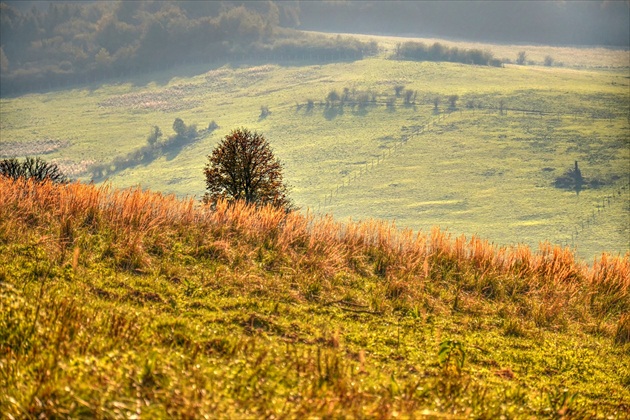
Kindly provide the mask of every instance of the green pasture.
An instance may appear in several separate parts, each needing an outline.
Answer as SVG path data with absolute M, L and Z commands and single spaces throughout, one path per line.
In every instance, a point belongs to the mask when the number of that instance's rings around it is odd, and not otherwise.
M 628 203 L 627 176 L 629 169 L 628 141 L 620 138 L 595 135 L 591 146 L 582 148 L 571 128 L 555 129 L 552 134 L 526 129 L 527 124 L 541 124 L 539 117 L 515 115 L 502 116 L 485 113 L 455 112 L 424 133 L 411 138 L 385 158 L 381 164 L 371 167 L 333 196 L 328 206 L 340 217 L 364 218 L 373 217 L 397 221 L 398 225 L 427 230 L 436 225 L 449 229 L 454 234 L 474 234 L 500 244 L 519 242 L 534 245 L 543 238 L 552 242 L 575 247 L 582 256 L 602 250 L 623 252 L 628 236 Z M 556 176 L 562 175 L 574 160 L 580 161 L 583 175 L 609 180 L 610 186 L 576 192 L 556 189 L 553 185 Z M 593 123 L 593 130 L 599 125 L 603 133 L 609 123 Z M 548 130 L 554 122 L 543 118 Z M 557 125 L 564 126 L 566 122 L 559 120 Z
M 42 139 L 66 140 L 69 144 L 44 157 L 64 163 L 108 162 L 145 144 L 151 126 L 158 125 L 166 136 L 173 134 L 172 123 L 178 117 L 202 130 L 214 119 L 220 128 L 181 150 L 176 150 L 148 164 L 118 172 L 108 180 L 117 188 L 136 185 L 181 196 L 201 197 L 205 188 L 202 169 L 214 145 L 233 128 L 244 127 L 264 133 L 285 166 L 285 178 L 292 187 L 292 198 L 301 209 L 330 213 L 341 219 L 379 218 L 396 221 L 398 226 L 425 230 L 437 224 L 455 234 L 478 235 L 501 245 L 524 243 L 534 246 L 544 240 L 573 247 L 587 261 L 600 252 L 623 253 L 629 251 L 629 211 L 630 137 L 628 111 L 630 105 L 628 69 L 575 68 L 507 65 L 504 69 L 447 63 L 423 63 L 389 60 L 385 55 L 354 62 L 323 64 L 309 63 L 214 65 L 185 68 L 185 78 L 159 72 L 129 81 L 0 99 L 0 148 L 22 142 L 26 156 L 29 146 Z M 577 161 L 584 176 L 604 181 L 603 187 L 575 192 L 554 188 L 553 182 Z M 348 105 L 325 108 L 326 95 L 333 89 L 342 94 L 344 90 L 376 94 L 376 102 L 362 109 Z M 418 92 L 414 105 L 404 105 L 402 97 L 396 98 L 393 107 L 385 106 L 398 84 Z M 457 108 L 449 111 L 447 96 L 458 95 Z M 268 106 L 272 114 L 260 119 L 260 106 Z M 315 101 L 311 111 L 305 106 L 308 99 Z M 432 100 L 441 97 L 437 113 Z M 75 176 L 87 182 L 90 178 L 84 174 Z
M 626 347 L 614 346 L 608 338 L 582 332 L 575 323 L 555 331 L 510 313 L 510 305 L 485 301 L 463 313 L 427 314 L 423 308 L 406 315 L 381 315 L 353 307 L 298 301 L 284 293 L 283 278 L 270 276 L 267 286 L 253 291 L 254 271 L 230 275 L 230 269 L 211 271 L 206 264 L 195 261 L 162 264 L 166 273 L 186 273 L 184 285 L 152 274 L 144 278 L 117 272 L 98 263 L 80 277 L 66 270 L 65 277 L 48 281 L 38 296 L 47 310 L 32 329 L 33 304 L 8 286 L 2 297 L 13 306 L 0 314 L 12 334 L 27 334 L 42 353 L 19 374 L 32 380 L 10 382 L 7 399 L 1 401 L 9 413 L 23 409 L 51 413 L 69 411 L 75 416 L 92 417 L 96 411 L 107 417 L 131 417 L 146 418 L 218 416 L 228 418 L 264 417 L 281 413 L 288 417 L 309 417 L 315 413 L 362 417 L 390 411 L 413 417 L 413 413 L 434 417 L 453 415 L 487 418 L 560 418 L 564 411 L 581 418 L 621 418 L 629 393 L 630 369 Z M 340 272 L 332 281 L 332 286 L 377 303 L 384 287 L 376 282 L 344 277 Z M 7 252 L 0 272 L 15 273 L 26 258 Z M 58 323 L 72 326 L 44 329 L 56 307 L 61 315 Z M 32 396 L 46 396 L 46 404 L 37 406 Z M 23 287 L 32 297 L 35 282 Z M 458 346 L 441 352 L 446 342 Z M 444 290 L 443 299 L 450 302 L 452 295 Z M 43 368 L 52 374 L 35 376 Z M 497 305 L 507 307 L 495 315 Z

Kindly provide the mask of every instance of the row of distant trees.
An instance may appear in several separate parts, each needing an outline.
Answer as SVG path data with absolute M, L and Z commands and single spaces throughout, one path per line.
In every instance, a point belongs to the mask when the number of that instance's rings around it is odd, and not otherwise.
M 425 61 L 438 61 L 455 62 L 467 64 L 482 65 L 488 65 L 498 67 L 502 66 L 502 61 L 495 58 L 491 52 L 474 49 L 463 49 L 456 47 L 449 47 L 437 42 L 431 45 L 428 45 L 422 42 L 408 41 L 398 45 L 393 58 L 404 60 Z
M 337 107 L 342 108 L 347 105 L 354 109 L 356 106 L 360 110 L 364 109 L 370 105 L 384 104 L 388 108 L 394 108 L 397 100 L 402 100 L 403 105 L 408 106 L 415 106 L 418 101 L 433 104 L 435 112 L 439 112 L 439 107 L 444 98 L 448 104 L 449 111 L 456 110 L 460 97 L 455 94 L 449 95 L 443 98 L 440 96 L 431 96 L 423 95 L 419 98 L 417 90 L 408 89 L 403 85 L 395 85 L 393 88 L 393 94 L 387 94 L 381 95 L 371 90 L 361 90 L 354 88 L 344 87 L 341 92 L 335 89 L 331 89 L 325 97 L 323 101 L 319 101 L 317 105 L 327 110 Z M 304 104 L 296 103 L 296 112 L 304 108 L 307 113 L 313 110 L 316 105 L 315 100 L 308 98 Z M 472 99 L 466 103 L 466 108 L 474 108 L 477 106 Z M 268 111 L 268 107 L 264 107 Z
M 528 59 L 526 51 L 519 51 L 517 55 L 516 62 L 516 64 L 521 65 L 525 65 L 531 63 Z M 546 66 L 553 66 L 555 62 L 555 60 L 552 56 L 548 55 L 546 55 L 544 59 L 543 64 Z M 562 65 L 561 63 L 558 65 Z
M 410 41 L 398 45 L 393 57 L 402 60 L 427 61 L 436 61 L 457 62 L 466 64 L 485 65 L 500 67 L 503 65 L 503 60 L 495 58 L 491 52 L 477 49 L 463 49 L 456 47 L 449 47 L 437 42 L 431 45 L 420 42 Z M 531 64 L 534 62 L 528 61 L 527 51 L 519 51 L 515 60 L 515 64 L 522 65 Z M 552 66 L 556 64 L 553 56 L 547 55 L 542 63 L 546 66 Z M 511 60 L 505 58 L 505 62 L 511 63 Z
M 79 82 L 89 82 L 161 69 L 187 62 L 204 62 L 237 58 L 294 59 L 313 59 L 332 60 L 357 59 L 376 51 L 376 44 L 339 37 L 335 38 L 311 35 L 279 26 L 292 10 L 289 3 L 277 2 L 203 2 L 193 1 L 161 2 L 138 0 L 139 1 L 50 3 L 47 11 L 35 7 L 25 12 L 6 3 L 0 3 L 0 93 L 17 93 L 27 90 L 47 88 Z

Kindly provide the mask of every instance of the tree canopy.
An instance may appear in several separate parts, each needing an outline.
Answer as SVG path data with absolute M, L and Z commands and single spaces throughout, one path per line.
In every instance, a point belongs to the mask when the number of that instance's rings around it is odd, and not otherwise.
M 336 39 L 299 32 L 289 28 L 297 25 L 293 6 L 290 2 L 190 1 L 166 2 L 145 0 L 130 1 L 64 2 L 29 2 L 34 6 L 28 9 L 19 2 L 0 2 L 0 90 L 2 94 L 44 89 L 71 84 L 85 84 L 108 78 L 117 78 L 180 65 L 186 63 L 252 58 L 278 59 L 323 57 L 332 60 L 361 58 L 366 52 L 376 50 L 373 45 L 348 38 Z
M 260 204 L 268 204 L 290 210 L 292 205 L 287 195 L 287 186 L 283 183 L 282 166 L 280 162 L 274 155 L 268 142 L 263 135 L 242 128 L 234 130 L 224 138 L 208 157 L 208 162 L 204 170 L 206 181 L 207 191 L 204 197 L 204 202 L 214 205 L 219 200 L 243 200 L 249 203 Z

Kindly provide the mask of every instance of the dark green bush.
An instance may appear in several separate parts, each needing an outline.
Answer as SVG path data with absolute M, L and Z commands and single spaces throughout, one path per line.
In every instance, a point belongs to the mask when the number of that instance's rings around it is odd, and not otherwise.
M 70 181 L 62 172 L 55 163 L 49 163 L 38 157 L 34 158 L 28 156 L 23 162 L 15 158 L 4 159 L 0 161 L 0 176 L 11 178 L 15 180 L 22 178 L 25 179 L 32 179 L 38 182 L 42 182 L 48 180 L 57 183 L 66 183 Z

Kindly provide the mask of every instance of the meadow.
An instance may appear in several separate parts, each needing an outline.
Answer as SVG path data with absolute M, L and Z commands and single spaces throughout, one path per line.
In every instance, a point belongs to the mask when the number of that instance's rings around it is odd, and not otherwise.
M 136 189 L 126 190 L 76 183 L 66 185 L 42 184 L 0 178 L 0 412 L 8 418 L 431 418 L 627 418 L 630 398 L 630 260 L 603 255 L 591 267 L 575 259 L 571 251 L 547 244 L 538 253 L 525 246 L 500 249 L 479 238 L 456 238 L 438 229 L 419 235 L 377 221 L 341 224 L 334 219 L 220 202 L 214 212 L 200 207 L 193 201 Z
M 244 127 L 264 133 L 285 166 L 285 178 L 292 187 L 291 197 L 301 209 L 330 214 L 341 220 L 379 218 L 426 233 L 436 225 L 454 234 L 479 235 L 501 245 L 524 243 L 533 247 L 546 240 L 574 249 L 579 256 L 590 261 L 602 252 L 625 254 L 629 250 L 628 235 L 630 152 L 628 118 L 628 51 L 534 46 L 507 46 L 457 43 L 462 47 L 490 49 L 497 57 L 515 58 L 519 50 L 526 50 L 534 65 L 493 68 L 451 63 L 421 63 L 389 59 L 400 38 L 380 37 L 381 55 L 363 60 L 328 64 L 292 60 L 278 64 L 244 62 L 236 64 L 213 63 L 182 68 L 179 73 L 155 72 L 128 82 L 114 81 L 97 85 L 1 99 L 2 148 L 16 155 L 47 152 L 46 157 L 59 163 L 72 175 L 86 181 L 91 178 L 84 172 L 91 164 L 109 161 L 143 146 L 152 126 L 157 125 L 168 136 L 175 117 L 204 129 L 213 120 L 220 127 L 196 142 L 151 162 L 118 172 L 108 179 L 114 187 L 140 186 L 182 197 L 202 197 L 204 186 L 202 171 L 206 158 L 218 140 L 234 128 Z M 600 187 L 574 192 L 554 188 L 554 179 L 572 167 L 577 160 L 585 177 L 601 181 Z M 349 105 L 326 107 L 326 97 L 332 89 L 343 95 L 343 91 L 373 95 L 376 100 L 363 107 Z M 396 85 L 418 93 L 412 105 L 395 96 Z M 553 55 L 562 68 L 541 66 L 544 55 Z M 449 109 L 448 96 L 459 95 L 455 109 Z M 261 118 L 261 107 L 268 107 L 270 114 Z M 437 111 L 434 106 L 435 97 L 441 98 Z M 456 43 L 439 40 L 448 46 Z

